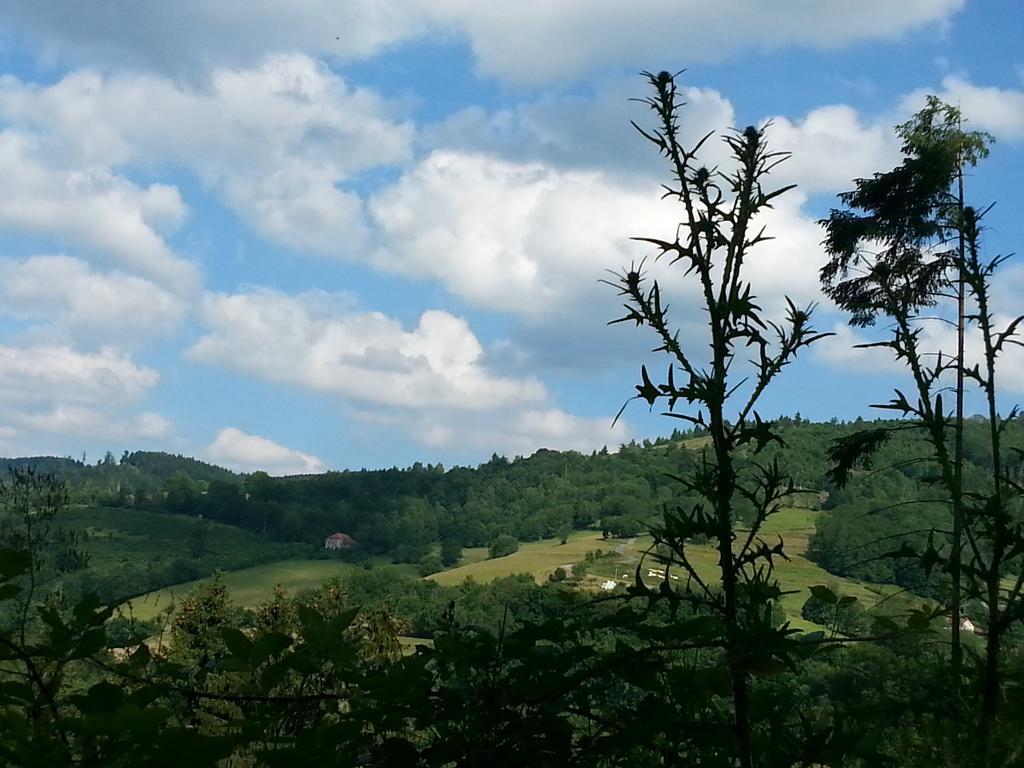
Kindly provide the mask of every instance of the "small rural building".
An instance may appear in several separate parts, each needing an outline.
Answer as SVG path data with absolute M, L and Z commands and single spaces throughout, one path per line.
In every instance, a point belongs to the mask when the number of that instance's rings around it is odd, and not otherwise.
M 601 589 L 607 591 L 613 591 L 617 587 L 617 583 L 614 581 L 609 579 L 604 581 L 601 586 Z
M 960 624 L 961 631 L 979 635 L 985 634 L 979 627 L 967 617 L 961 617 Z M 946 616 L 946 626 L 952 626 L 952 617 Z
M 331 550 L 339 550 L 350 549 L 358 544 L 352 537 L 345 533 L 341 532 L 337 532 L 332 534 L 325 539 L 324 548 Z

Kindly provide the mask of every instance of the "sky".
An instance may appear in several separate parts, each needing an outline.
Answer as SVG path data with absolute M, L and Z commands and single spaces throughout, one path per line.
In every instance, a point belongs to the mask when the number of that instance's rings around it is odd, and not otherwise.
M 493 454 L 528 455 L 539 448 L 592 450 L 666 433 L 678 425 L 634 401 L 613 425 L 644 364 L 665 368 L 646 329 L 607 324 L 621 309 L 603 276 L 651 254 L 630 236 L 672 237 L 680 213 L 659 197 L 668 170 L 629 123 L 649 124 L 642 71 L 681 71 L 684 136 L 767 123 L 771 146 L 794 153 L 773 175 L 773 184 L 797 184 L 762 220 L 774 238 L 751 257 L 749 277 L 767 314 L 780 317 L 788 295 L 800 306 L 816 301 L 815 326 L 836 334 L 802 356 L 764 397 L 761 414 L 850 419 L 887 399 L 902 373 L 881 355 L 851 348 L 865 338 L 820 294 L 821 219 L 852 181 L 900 162 L 893 126 L 908 119 L 931 93 L 961 108 L 969 126 L 995 136 L 991 156 L 966 178 L 968 201 L 996 205 L 986 219 L 985 252 L 1012 253 L 1024 235 L 1018 180 L 1024 167 L 1024 5 L 1010 0 L 778 0 L 522 0 L 510 4 L 468 0 L 181 0 L 172 4 L 131 0 L 5 0 L 0 42 L 0 455 L 68 455 L 94 462 L 108 450 L 168 450 L 242 470 L 283 474 L 428 463 L 475 464 Z M 706 349 L 698 298 L 683 275 L 655 265 L 684 340 L 697 355 Z M 999 274 L 996 311 L 1005 318 L 1024 307 L 1024 269 L 1011 259 Z M 1007 399 L 1024 392 L 1024 356 L 1013 350 L 999 369 Z M 718 138 L 707 144 L 707 163 L 727 161 Z M 928 341 L 949 349 L 950 333 L 935 323 Z

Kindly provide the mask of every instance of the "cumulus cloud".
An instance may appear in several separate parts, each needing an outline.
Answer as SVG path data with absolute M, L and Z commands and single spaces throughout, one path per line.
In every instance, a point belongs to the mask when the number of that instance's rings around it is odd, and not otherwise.
M 681 214 L 669 202 L 659 200 L 655 183 L 628 184 L 595 171 L 562 171 L 536 163 L 513 163 L 478 154 L 438 151 L 371 202 L 371 210 L 389 245 L 375 252 L 373 264 L 386 271 L 440 281 L 450 291 L 476 304 L 526 317 L 565 316 L 599 306 L 604 322 L 616 311 L 612 292 L 596 284 L 598 279 L 643 257 L 650 249 L 629 241 L 630 234 L 673 238 Z M 770 232 L 786 235 L 759 247 L 750 266 L 760 294 L 778 300 L 785 292 L 802 302 L 820 298 L 815 274 L 821 259 L 819 227 L 800 211 L 806 196 L 792 192 L 762 217 Z M 693 283 L 683 286 L 679 269 L 665 270 L 663 265 L 652 265 L 666 287 L 674 289 L 678 301 L 693 296 Z M 595 300 L 596 294 L 604 295 L 608 301 Z
M 41 56 L 50 61 L 98 60 L 119 65 L 147 66 L 176 73 L 188 73 L 211 64 L 246 65 L 270 51 L 301 49 L 339 58 L 366 58 L 387 46 L 427 31 L 426 21 L 415 0 L 393 0 L 384 4 L 375 0 L 295 0 L 285 5 L 273 0 L 225 0 L 214 5 L 204 0 L 181 0 L 173 4 L 141 4 L 128 0 L 112 0 L 88 7 L 76 4 L 69 6 L 58 0 L 15 0 L 7 9 L 7 22 L 36 44 Z
M 582 417 L 555 407 L 533 407 L 527 406 L 485 415 L 473 412 L 444 410 L 397 415 L 393 413 L 374 410 L 351 414 L 353 419 L 401 432 L 418 444 L 432 450 L 442 450 L 463 460 L 473 461 L 495 452 L 506 456 L 529 455 L 540 449 L 591 451 L 607 446 L 612 448 L 629 440 L 632 432 L 623 419 L 613 424 L 612 414 L 605 417 Z
M 187 0 L 170 5 L 141 5 L 125 0 L 85 5 L 49 0 L 15 0 L 7 10 L 7 21 L 51 61 L 96 59 L 182 72 L 210 63 L 246 64 L 267 51 L 302 49 L 341 59 L 367 58 L 396 43 L 431 35 L 461 38 L 470 44 L 482 73 L 515 82 L 566 81 L 598 68 L 634 64 L 638 60 L 720 60 L 748 49 L 763 50 L 795 45 L 831 49 L 863 40 L 896 40 L 912 31 L 945 23 L 963 4 L 963 0 L 864 0 L 858 3 L 823 4 L 807 0 L 778 4 L 741 0 L 713 3 L 636 0 L 626 13 L 618 0 L 526 0 L 517 4 L 483 3 L 473 0 L 396 0 L 392 2 L 308 0 L 288 3 Z
M 424 127 L 421 143 L 430 147 L 488 155 L 515 162 L 533 161 L 565 169 L 574 168 L 594 169 L 630 176 L 661 177 L 665 168 L 664 160 L 653 146 L 643 140 L 630 123 L 632 119 L 643 125 L 649 125 L 655 119 L 650 110 L 632 100 L 647 94 L 647 86 L 639 77 L 632 76 L 600 79 L 589 92 L 582 94 L 546 93 L 535 99 L 491 112 L 479 107 L 472 107 L 459 111 L 437 124 Z M 737 119 L 731 102 L 715 89 L 691 86 L 683 75 L 678 82 L 686 104 L 681 117 L 680 128 L 683 143 L 692 145 L 710 131 L 721 131 L 734 125 Z M 704 146 L 709 166 L 725 160 L 726 151 L 722 142 L 711 141 Z
M 542 400 L 547 394 L 537 379 L 498 377 L 488 371 L 482 346 L 464 319 L 436 309 L 423 313 L 415 330 L 406 331 L 398 321 L 376 312 L 339 311 L 328 306 L 323 293 L 292 296 L 268 290 L 245 293 L 209 295 L 204 303 L 201 317 L 209 330 L 186 353 L 192 360 L 226 366 L 260 378 L 363 401 L 412 408 L 496 409 L 508 405 Z
M 801 119 L 791 120 L 782 116 L 774 117 L 767 134 L 773 150 L 791 152 L 792 156 L 779 166 L 771 177 L 777 183 L 797 183 L 804 192 L 831 192 L 849 189 L 853 179 L 868 177 L 877 171 L 895 166 L 901 161 L 900 143 L 890 124 L 880 121 L 868 122 L 853 108 L 847 105 L 831 105 L 812 110 Z
M 833 366 L 872 374 L 883 373 L 893 374 L 905 372 L 905 368 L 892 357 L 891 353 L 881 348 L 864 348 L 863 345 L 874 341 L 877 337 L 870 337 L 843 322 L 835 322 L 830 330 L 834 336 L 816 345 L 812 353 L 817 359 Z
M 78 437 L 98 437 L 111 441 L 164 441 L 173 434 L 173 423 L 162 416 L 152 412 L 125 415 L 112 413 L 92 407 L 58 405 L 51 410 L 40 412 L 26 412 L 13 415 L 11 419 L 18 427 L 15 434 L 40 433 L 53 435 L 59 438 Z
M 460 442 L 465 441 L 482 451 L 486 451 L 491 444 L 498 445 L 497 449 L 506 455 L 528 455 L 541 448 L 587 452 L 607 446 L 614 447 L 629 440 L 630 434 L 628 426 L 622 420 L 613 425 L 610 417 L 589 418 L 581 417 L 556 408 L 525 410 L 508 419 L 501 420 L 495 425 L 479 424 L 473 429 L 459 432 L 458 438 Z
M 0 199 L 0 228 L 54 237 L 96 254 L 117 266 L 131 270 L 183 292 L 193 290 L 199 281 L 196 267 L 174 253 L 160 234 L 160 229 L 175 226 L 184 217 L 185 207 L 176 189 L 163 184 L 138 185 L 99 167 L 80 166 L 71 168 L 54 166 L 36 138 L 13 130 L 0 130 L 0 174 L 5 180 L 5 193 Z
M 265 437 L 248 434 L 234 427 L 228 427 L 220 430 L 212 443 L 207 447 L 206 452 L 211 460 L 223 466 L 243 472 L 264 471 L 272 475 L 310 474 L 323 472 L 325 467 L 322 460 L 315 456 L 291 449 Z
M 627 185 L 596 171 L 564 171 L 537 163 L 514 163 L 485 155 L 448 150 L 433 152 L 396 184 L 373 199 L 369 206 L 384 243 L 371 257 L 375 267 L 393 273 L 439 281 L 452 292 L 479 305 L 523 315 L 545 314 L 567 302 L 575 307 L 579 294 L 588 294 L 607 269 L 618 269 L 638 254 L 629 240 L 630 233 L 649 233 L 673 226 L 671 205 L 660 203 L 649 185 Z
M 912 30 L 944 21 L 963 5 L 963 0 L 914 0 L 897 4 L 876 0 L 859 3 L 824 4 L 812 2 L 766 4 L 751 0 L 730 0 L 724 3 L 688 2 L 667 3 L 660 0 L 639 0 L 631 4 L 627 14 L 617 0 L 568 0 L 558 3 L 530 0 L 515 5 L 480 3 L 473 0 L 430 0 L 438 15 L 465 31 L 483 73 L 522 82 L 565 80 L 595 68 L 632 64 L 639 59 L 660 61 L 675 60 L 684 55 L 687 61 L 720 60 L 748 49 L 776 49 L 793 45 L 820 48 L 837 48 L 859 40 L 897 39 Z
M 64 440 L 71 437 L 128 441 L 165 439 L 173 433 L 173 425 L 166 418 L 150 411 L 139 411 L 137 406 L 157 383 L 159 376 L 156 370 L 136 363 L 118 349 L 106 348 L 94 353 L 85 353 L 66 346 L 14 347 L 0 345 L 0 430 L 8 441 L 20 447 L 50 445 L 53 439 Z
M 358 252 L 366 236 L 359 197 L 340 188 L 347 181 L 367 169 L 404 160 L 408 154 L 412 128 L 391 118 L 389 105 L 369 90 L 352 87 L 322 64 L 303 54 L 278 54 L 249 69 L 214 68 L 201 83 L 184 83 L 158 75 L 132 74 L 105 76 L 93 71 L 74 71 L 51 86 L 37 86 L 9 78 L 0 81 L 0 117 L 33 131 L 38 143 L 70 167 L 173 164 L 190 169 L 262 235 L 294 249 L 333 254 Z M 167 188 L 145 190 L 151 208 L 158 208 L 158 194 L 168 197 Z
M 646 84 L 633 76 L 600 80 L 591 93 L 566 95 L 546 94 L 537 99 L 492 112 L 475 106 L 458 112 L 437 125 L 424 127 L 422 144 L 442 149 L 487 155 L 515 162 L 533 161 L 561 169 L 582 168 L 649 180 L 663 179 L 668 169 L 662 156 L 638 135 L 629 121 L 648 127 L 654 120 L 648 109 L 630 100 L 647 94 Z M 900 161 L 899 142 L 892 128 L 892 116 L 868 118 L 849 105 L 837 104 L 817 107 L 801 117 L 772 116 L 768 137 L 772 150 L 792 152 L 792 157 L 776 169 L 771 178 L 777 184 L 797 183 L 805 192 L 838 191 L 848 188 L 853 178 L 862 177 Z M 683 145 L 691 146 L 711 131 L 721 135 L 729 129 L 758 122 L 760 115 L 738 115 L 732 102 L 717 90 L 690 85 L 685 74 L 678 81 L 684 106 L 680 114 L 680 132 Z M 728 149 L 722 140 L 713 138 L 702 147 L 702 162 L 710 167 L 729 165 Z
M 98 404 L 107 401 L 125 402 L 138 400 L 158 382 L 159 374 L 154 369 L 138 365 L 122 352 L 112 348 L 105 348 L 96 353 L 83 353 L 66 346 L 60 347 L 19 348 L 0 345 L 0 397 L 9 403 L 38 403 L 59 399 L 71 403 Z
M 893 359 L 891 351 L 884 348 L 859 349 L 855 346 L 887 338 L 882 331 L 856 331 L 847 325 L 835 324 L 836 337 L 818 346 L 816 353 L 819 359 L 837 367 L 869 373 L 897 373 L 909 375 L 904 364 Z M 1018 394 L 1024 392 L 1024 349 L 1017 345 L 1007 344 L 997 362 L 997 391 Z M 957 343 L 955 327 L 935 320 L 921 323 L 920 348 L 930 355 L 941 352 L 950 359 L 956 355 Z M 965 357 L 967 367 L 984 366 L 984 346 L 980 330 L 971 324 L 965 335 Z M 995 313 L 993 317 L 994 327 L 999 330 L 1007 327 L 1014 316 L 1006 313 Z M 968 380 L 968 389 L 976 389 Z
M 140 343 L 167 335 L 179 327 L 187 311 L 187 305 L 181 297 L 147 280 L 118 272 L 97 272 L 81 260 L 65 256 L 38 255 L 22 260 L 8 260 L 0 262 L 5 279 L 0 285 L 0 312 L 39 323 L 52 330 L 57 337 L 67 336 L 81 343 L 100 346 L 112 343 Z

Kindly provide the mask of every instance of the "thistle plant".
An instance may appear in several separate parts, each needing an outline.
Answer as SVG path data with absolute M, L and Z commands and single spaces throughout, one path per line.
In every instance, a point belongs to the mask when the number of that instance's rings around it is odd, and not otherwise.
M 850 324 L 865 327 L 883 321 L 887 333 L 881 340 L 860 345 L 885 349 L 906 366 L 913 388 L 906 393 L 898 388 L 889 402 L 876 406 L 899 414 L 900 422 L 853 434 L 838 441 L 830 451 L 833 481 L 842 486 L 896 431 L 923 431 L 929 443 L 930 455 L 909 459 L 928 463 L 935 469 L 933 483 L 944 490 L 951 509 L 949 529 L 932 529 L 923 548 L 906 541 L 887 556 L 915 558 L 928 573 L 939 567 L 950 577 L 946 609 L 951 619 L 950 648 L 952 699 L 965 716 L 977 716 L 986 765 L 1008 764 L 1007 744 L 998 745 L 995 733 L 1008 681 L 1001 657 L 1005 636 L 1024 619 L 1024 577 L 1024 529 L 1016 510 L 1022 489 L 1009 475 L 1004 437 L 1007 425 L 1018 415 L 1015 407 L 1005 415 L 999 414 L 996 381 L 997 360 L 1011 344 L 1021 344 L 1017 337 L 1021 316 L 998 328 L 991 307 L 991 281 L 1003 258 L 984 259 L 980 254 L 981 212 L 963 203 L 963 169 L 987 156 L 990 135 L 964 131 L 959 111 L 931 96 L 924 109 L 896 130 L 903 140 L 904 161 L 896 169 L 856 181 L 856 190 L 839 196 L 844 206 L 822 222 L 826 229 L 825 247 L 831 259 L 820 273 L 826 292 L 851 315 Z M 962 453 L 963 381 L 974 383 L 983 396 L 989 429 L 988 479 L 964 478 Z M 985 648 L 973 670 L 967 668 L 960 630 L 963 603 L 974 598 L 984 606 Z M 957 353 L 927 347 L 925 332 L 928 323 L 953 322 L 943 317 L 943 302 L 956 300 Z M 982 361 L 974 366 L 964 361 L 964 333 L 972 325 L 981 339 Z M 947 397 L 951 377 L 955 380 L 955 404 L 951 409 Z
M 692 506 L 666 509 L 653 529 L 652 553 L 664 565 L 666 577 L 656 591 L 644 583 L 639 565 L 631 595 L 685 604 L 716 621 L 721 662 L 728 670 L 736 765 L 752 766 L 758 751 L 750 700 L 751 677 L 791 661 L 795 645 L 791 628 L 773 623 L 770 609 L 783 595 L 774 573 L 775 557 L 785 557 L 783 540 L 768 541 L 762 534 L 765 522 L 797 490 L 777 460 L 759 461 L 756 455 L 770 443 L 785 444 L 778 431 L 755 410 L 760 397 L 802 349 L 830 334 L 817 333 L 811 324 L 812 305 L 802 308 L 787 298 L 785 318 L 777 322 L 765 317 L 744 268 L 759 246 L 771 238 L 756 217 L 793 186 L 765 189 L 766 177 L 789 153 L 768 150 L 765 128 L 748 127 L 723 136 L 735 165 L 727 171 L 701 164 L 700 151 L 714 134 L 709 133 L 688 148 L 680 135 L 679 116 L 682 105 L 675 75 L 644 73 L 655 94 L 643 100 L 656 118 L 653 128 L 634 126 L 664 156 L 673 176 L 663 196 L 679 205 L 681 221 L 674 238 L 634 237 L 655 249 L 654 258 L 664 259 L 698 283 L 707 325 L 705 339 L 684 339 L 672 322 L 659 283 L 646 277 L 643 263 L 624 270 L 609 281 L 623 298 L 626 313 L 612 323 L 629 322 L 649 328 L 659 340 L 655 350 L 669 358 L 664 378 L 656 382 L 644 366 L 635 398 L 706 431 L 711 438 L 691 475 L 677 478 L 684 491 L 700 500 Z M 687 546 L 695 536 L 713 541 L 718 553 L 718 572 L 713 580 L 699 573 Z M 740 452 L 754 453 L 753 461 L 737 465 Z M 740 523 L 740 507 L 752 509 L 748 522 Z M 679 587 L 668 580 L 671 571 L 680 572 Z

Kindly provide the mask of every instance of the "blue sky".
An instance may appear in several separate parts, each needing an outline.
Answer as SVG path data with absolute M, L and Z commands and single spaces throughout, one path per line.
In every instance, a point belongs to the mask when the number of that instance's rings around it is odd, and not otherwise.
M 688 103 L 682 119 L 688 136 L 773 120 L 770 141 L 794 156 L 777 174 L 777 182 L 799 184 L 764 221 L 776 238 L 751 261 L 751 279 L 767 310 L 819 300 L 817 327 L 838 334 L 803 357 L 765 397 L 762 413 L 853 418 L 887 397 L 901 372 L 883 358 L 850 348 L 859 339 L 819 293 L 820 219 L 852 179 L 894 166 L 900 157 L 893 132 L 932 92 L 961 107 L 970 124 L 997 137 L 991 157 L 968 178 L 968 197 L 996 203 L 984 244 L 991 253 L 1014 251 L 1024 232 L 1017 188 L 1024 148 L 1024 7 L 1017 3 L 934 0 L 835 2 L 732 0 L 524 0 L 516 4 L 447 0 L 138 3 L 127 0 L 8 0 L 0 46 L 0 171 L 7 185 L 0 203 L 0 454 L 81 455 L 144 448 L 186 453 L 245 471 L 302 472 L 429 462 L 474 463 L 497 453 L 526 455 L 541 447 L 589 450 L 667 432 L 675 425 L 635 404 L 611 427 L 643 361 L 659 366 L 643 331 L 604 324 L 617 314 L 615 294 L 597 282 L 609 270 L 647 255 L 629 236 L 671 234 L 678 214 L 658 199 L 665 168 L 628 124 L 647 117 L 629 98 L 646 96 L 639 70 L 679 70 Z M 685 341 L 701 349 L 701 319 L 691 287 L 677 275 L 663 274 Z M 998 311 L 1007 317 L 1022 307 L 1024 271 L 1010 262 L 1000 277 Z M 1001 369 L 1008 400 L 1024 391 L 1024 358 L 1013 352 Z M 948 348 L 949 334 L 936 325 L 928 342 Z M 707 159 L 724 159 L 718 142 Z

